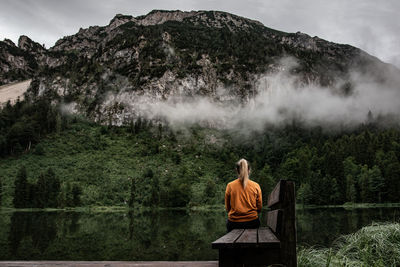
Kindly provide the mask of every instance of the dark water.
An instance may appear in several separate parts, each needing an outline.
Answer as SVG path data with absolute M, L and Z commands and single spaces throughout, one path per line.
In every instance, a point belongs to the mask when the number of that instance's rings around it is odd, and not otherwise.
M 211 249 L 211 242 L 225 233 L 225 212 L 220 212 L 159 211 L 161 212 L 132 213 L 124 212 L 96 213 L 80 212 L 0 212 L 0 260 L 20 260 L 24 259 L 37 260 L 214 260 L 218 258 L 217 251 Z M 333 240 L 342 234 L 354 232 L 374 221 L 399 221 L 400 215 L 400 208 L 374 208 L 346 210 L 342 208 L 316 209 L 297 210 L 297 223 L 298 243 L 304 245 L 329 246 Z

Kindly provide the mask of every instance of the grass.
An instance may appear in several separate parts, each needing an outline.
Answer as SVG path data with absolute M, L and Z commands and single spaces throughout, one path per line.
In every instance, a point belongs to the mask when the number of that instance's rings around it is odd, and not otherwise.
M 373 223 L 372 225 L 364 227 L 355 233 L 343 236 L 336 240 L 331 248 L 299 248 L 298 253 L 298 267 L 340 266 L 346 267 L 373 266 L 380 267 L 399 266 L 400 262 L 400 223 L 395 223 L 379 224 Z

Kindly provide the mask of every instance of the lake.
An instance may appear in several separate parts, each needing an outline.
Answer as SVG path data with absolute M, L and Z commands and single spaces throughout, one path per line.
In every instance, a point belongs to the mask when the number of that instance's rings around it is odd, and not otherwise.
M 127 260 L 131 261 L 140 260 L 215 260 L 219 257 L 217 251 L 211 249 L 211 242 L 225 233 L 226 215 L 224 211 L 206 212 L 200 211 L 164 210 L 160 211 L 136 213 L 132 212 L 89 212 L 63 211 L 45 212 L 41 211 L 31 212 L 13 212 L 1 211 L 0 216 L 0 260 Z M 351 209 L 347 210 L 342 208 L 297 209 L 297 224 L 298 244 L 304 246 L 330 246 L 333 240 L 343 234 L 351 233 L 373 222 L 399 221 L 400 215 L 400 208 L 371 208 Z M 265 211 L 261 222 L 265 222 Z

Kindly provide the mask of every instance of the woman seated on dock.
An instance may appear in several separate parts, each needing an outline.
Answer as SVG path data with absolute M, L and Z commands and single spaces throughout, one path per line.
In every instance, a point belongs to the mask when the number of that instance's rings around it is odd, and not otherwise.
M 228 213 L 227 230 L 229 232 L 233 229 L 252 229 L 260 227 L 260 222 L 258 215 L 262 208 L 262 193 L 259 184 L 249 179 L 250 171 L 250 166 L 247 160 L 241 158 L 236 165 L 236 170 L 238 174 L 238 178 L 227 185 L 225 195 L 225 206 Z

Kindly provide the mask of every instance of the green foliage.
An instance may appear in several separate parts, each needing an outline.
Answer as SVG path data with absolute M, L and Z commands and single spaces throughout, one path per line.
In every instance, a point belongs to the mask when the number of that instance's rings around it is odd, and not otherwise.
M 74 207 L 82 206 L 81 205 L 81 198 L 82 190 L 80 186 L 78 184 L 74 183 L 71 190 L 72 200 L 71 206 Z
M 133 208 L 134 207 L 135 199 L 135 193 L 136 189 L 135 184 L 135 180 L 134 178 L 130 178 L 131 182 L 130 193 L 129 201 L 128 204 L 130 208 Z
M 35 146 L 34 154 L 39 155 L 44 155 L 45 153 L 45 152 L 42 145 L 40 144 L 39 144 Z
M 60 192 L 60 181 L 56 176 L 52 168 L 49 168 L 46 173 L 40 175 L 36 185 L 38 199 L 40 202 L 36 203 L 36 207 L 58 207 L 58 195 Z M 33 197 L 34 202 L 37 198 Z
M 346 176 L 346 198 L 347 202 L 353 202 L 353 203 L 357 201 L 357 198 L 355 186 L 355 182 L 352 176 L 350 174 Z
M 297 201 L 306 204 L 342 204 L 346 202 L 399 202 L 400 178 L 399 148 L 400 134 L 399 129 L 379 129 L 363 126 L 351 132 L 332 133 L 324 132 L 317 128 L 302 128 L 299 124 L 277 128 L 270 127 L 260 132 L 237 136 L 227 131 L 191 126 L 182 131 L 169 128 L 167 124 L 155 125 L 140 117 L 125 127 L 103 126 L 88 122 L 78 117 L 66 117 L 56 112 L 57 108 L 51 106 L 47 100 L 40 99 L 41 107 L 24 102 L 11 106 L 7 105 L 0 111 L 0 127 L 6 134 L 0 136 L 0 146 L 2 153 L 0 175 L 3 179 L 3 206 L 13 206 L 14 194 L 19 195 L 15 201 L 21 198 L 19 190 L 38 207 L 57 207 L 101 205 L 181 207 L 222 204 L 226 183 L 236 178 L 233 164 L 241 157 L 248 159 L 252 167 L 251 178 L 261 185 L 264 202 L 279 179 L 290 179 L 296 182 Z M 22 185 L 13 191 L 14 180 L 20 167 L 25 165 L 30 174 L 26 188 Z M 28 117 L 35 132 L 26 135 L 24 123 Z M 57 175 L 55 185 L 51 184 L 53 174 L 45 173 L 50 167 Z M 367 152 L 372 156 L 359 155 Z M 34 149 L 30 150 L 30 144 L 34 144 Z M 15 157 L 18 150 L 22 153 Z M 35 202 L 31 196 L 37 196 Z
M 380 203 L 382 200 L 382 196 L 385 185 L 385 181 L 383 176 L 382 175 L 381 171 L 378 166 L 374 165 L 372 169 L 369 170 L 369 188 L 371 196 L 370 200 L 372 201 L 370 202 L 376 202 Z
M 14 106 L 8 104 L 0 110 L 0 138 L 0 156 L 17 155 L 30 150 L 32 145 L 38 143 L 42 136 L 51 133 L 55 130 L 59 130 L 57 122 L 61 115 L 57 112 L 58 108 L 51 105 L 49 98 L 43 97 L 32 103 L 28 101 L 18 102 Z M 40 154 L 43 152 L 39 146 L 38 153 Z
M 298 252 L 298 267 L 306 266 L 308 267 L 327 266 L 344 266 L 348 267 L 357 266 L 397 266 L 400 261 L 400 224 L 396 223 L 389 223 L 387 224 L 374 224 L 364 227 L 355 233 L 344 236 L 335 241 L 332 249 L 301 248 Z
M 307 183 L 302 183 L 297 193 L 297 201 L 302 204 L 304 205 L 306 204 L 310 204 L 312 199 L 312 195 L 311 186 Z
M 268 195 L 274 188 L 276 184 L 276 182 L 273 177 L 271 168 L 267 163 L 263 168 L 258 174 L 257 176 L 258 180 L 257 181 L 262 189 L 262 194 L 263 204 L 266 205 L 268 200 Z
M 15 208 L 25 208 L 29 206 L 28 192 L 27 172 L 25 166 L 22 166 L 18 171 L 14 186 L 15 187 L 14 192 L 13 204 Z

